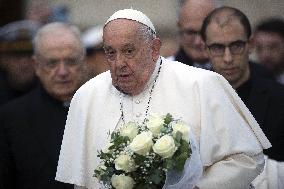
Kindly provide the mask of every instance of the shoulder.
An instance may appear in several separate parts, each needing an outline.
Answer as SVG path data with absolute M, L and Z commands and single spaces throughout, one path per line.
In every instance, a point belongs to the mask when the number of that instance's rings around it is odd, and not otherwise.
M 0 107 L 0 125 L 7 126 L 12 124 L 16 126 L 18 122 L 21 125 L 25 125 L 26 122 L 28 122 L 29 118 L 33 117 L 35 112 L 36 111 L 30 111 L 40 103 L 39 99 L 39 95 L 38 95 L 36 90 L 34 90 L 29 93 L 17 98 L 10 101 L 1 106 Z
M 107 71 L 91 79 L 84 84 L 77 90 L 72 99 L 71 104 L 80 104 L 80 108 L 81 107 L 89 106 L 87 105 L 92 101 L 97 101 L 103 98 L 113 89 L 112 84 L 111 76 L 110 75 L 110 71 Z
M 39 90 L 35 89 L 24 95 L 14 99 L 8 102 L 1 106 L 0 107 L 1 110 L 17 112 L 21 111 L 24 108 L 31 105 L 31 103 L 37 101 L 39 96 L 38 91 Z
M 76 95 L 81 94 L 89 94 L 95 91 L 102 91 L 109 87 L 111 83 L 111 80 L 110 71 L 109 71 L 102 73 L 91 79 L 84 84 L 77 90 Z
M 163 61 L 163 66 L 165 71 L 166 77 L 174 77 L 181 82 L 191 83 L 192 82 L 202 83 L 211 82 L 217 82 L 220 80 L 223 82 L 225 79 L 219 74 L 212 71 L 194 67 L 193 66 L 189 66 L 185 64 L 179 62 L 166 59 L 162 59 Z
M 251 74 L 254 76 L 262 77 L 266 78 L 273 79 L 273 77 L 272 73 L 271 73 L 262 65 L 258 63 L 252 62 L 250 60 L 249 65 L 251 72 Z
M 252 81 L 253 81 L 254 87 L 261 92 L 265 92 L 270 93 L 268 94 L 272 96 L 271 97 L 279 99 L 284 99 L 284 86 L 277 82 L 273 80 L 265 78 L 258 77 L 254 77 Z

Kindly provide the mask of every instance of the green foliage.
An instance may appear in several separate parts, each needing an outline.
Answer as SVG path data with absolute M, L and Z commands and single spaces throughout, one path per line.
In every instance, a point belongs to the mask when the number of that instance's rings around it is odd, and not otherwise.
M 134 189 L 159 189 L 163 187 L 166 177 L 166 171 L 173 170 L 182 171 L 186 160 L 190 157 L 191 152 L 190 145 L 186 141 L 182 139 L 182 132 L 177 132 L 174 139 L 177 150 L 171 158 L 162 158 L 159 154 L 155 154 L 152 148 L 149 153 L 145 156 L 137 154 L 126 149 L 130 142 L 129 137 L 121 136 L 119 131 L 115 131 L 110 134 L 111 138 L 111 144 L 106 151 L 99 151 L 97 156 L 101 159 L 103 168 L 98 167 L 94 172 L 94 176 L 98 178 L 102 182 L 107 185 L 111 186 L 111 177 L 114 175 L 118 175 L 123 174 L 129 176 L 134 179 L 135 183 Z M 125 172 L 121 170 L 116 170 L 115 165 L 115 159 L 122 153 L 129 155 L 133 159 L 136 166 L 136 170 L 131 172 Z M 162 136 L 166 134 L 172 135 L 173 128 L 171 126 L 174 120 L 171 114 L 167 114 L 164 118 L 164 127 L 163 127 L 160 135 L 152 137 L 154 143 Z M 137 127 L 139 132 L 145 131 L 145 125 L 141 125 Z
M 161 183 L 159 182 L 162 182 L 164 178 L 162 175 L 165 174 L 159 169 L 155 169 L 153 173 L 149 176 L 149 181 L 152 182 L 157 185 Z
M 184 165 L 186 161 L 190 156 L 191 152 L 191 148 L 190 150 L 189 145 L 185 140 L 181 140 L 180 142 L 180 146 L 176 152 L 173 158 L 175 162 L 175 169 L 179 171 L 182 171 L 184 167 Z
M 167 125 L 171 122 L 173 121 L 173 119 L 172 115 L 168 113 L 167 115 L 166 113 L 166 117 L 164 119 L 164 124 Z

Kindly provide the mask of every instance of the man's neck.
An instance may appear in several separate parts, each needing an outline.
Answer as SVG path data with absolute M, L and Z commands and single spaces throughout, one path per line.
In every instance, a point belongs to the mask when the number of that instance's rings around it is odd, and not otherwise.
M 230 83 L 234 89 L 236 89 L 246 82 L 247 81 L 249 80 L 250 76 L 250 70 L 248 67 L 247 70 L 241 78 L 237 81 L 233 83 Z

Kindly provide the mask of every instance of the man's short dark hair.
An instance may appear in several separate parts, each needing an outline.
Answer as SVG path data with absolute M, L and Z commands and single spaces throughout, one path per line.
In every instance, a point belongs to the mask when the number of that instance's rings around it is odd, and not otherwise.
M 269 18 L 259 23 L 256 27 L 255 32 L 260 32 L 260 31 L 264 32 L 275 33 L 279 34 L 284 40 L 284 21 L 282 19 L 278 18 Z
M 243 27 L 248 39 L 250 38 L 252 32 L 250 23 L 247 17 L 243 12 L 238 9 L 232 7 L 225 6 L 217 8 L 214 10 L 204 19 L 201 30 L 201 36 L 204 41 L 206 41 L 206 31 L 208 26 L 214 18 L 215 18 L 222 12 L 226 12 L 230 13 L 230 17 L 233 17 L 239 20 L 239 21 Z M 229 19 L 229 17 L 227 18 Z

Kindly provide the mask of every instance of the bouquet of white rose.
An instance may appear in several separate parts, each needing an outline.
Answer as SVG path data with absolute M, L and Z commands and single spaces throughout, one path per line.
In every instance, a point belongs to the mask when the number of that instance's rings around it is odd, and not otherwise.
M 190 146 L 189 133 L 191 129 L 180 120 L 173 119 L 171 115 L 167 114 L 166 116 L 150 116 L 149 118 L 144 124 L 140 125 L 134 122 L 130 122 L 125 124 L 118 130 L 110 134 L 111 138 L 110 143 L 106 149 L 99 151 L 98 156 L 101 160 L 101 164 L 96 168 L 94 176 L 99 180 L 103 188 L 130 189 L 134 188 L 139 189 L 154 189 L 162 188 L 165 184 L 167 172 L 171 171 L 178 172 L 182 172 L 185 164 L 191 155 L 192 152 Z

